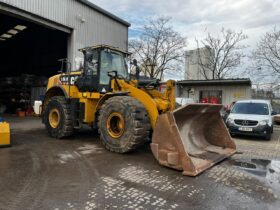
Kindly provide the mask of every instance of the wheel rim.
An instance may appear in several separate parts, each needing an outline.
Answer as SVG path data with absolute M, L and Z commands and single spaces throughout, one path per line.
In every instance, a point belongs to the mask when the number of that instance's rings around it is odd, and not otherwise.
M 57 128 L 59 124 L 60 120 L 60 114 L 58 110 L 59 109 L 52 109 L 49 113 L 49 124 L 50 124 L 52 128 Z
M 111 112 L 107 120 L 106 127 L 107 125 L 107 130 L 109 134 L 112 138 L 117 138 L 121 137 L 124 131 L 125 126 L 125 122 L 123 117 L 120 113 L 116 112 Z

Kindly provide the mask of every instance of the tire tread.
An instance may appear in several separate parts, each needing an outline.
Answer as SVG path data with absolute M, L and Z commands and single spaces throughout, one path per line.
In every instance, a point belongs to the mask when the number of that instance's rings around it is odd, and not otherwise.
M 102 106 L 100 111 L 100 115 L 98 121 L 98 126 L 101 140 L 105 147 L 107 149 L 113 152 L 121 153 L 125 153 L 133 151 L 139 147 L 146 142 L 149 137 L 150 132 L 151 128 L 149 117 L 147 112 L 145 108 L 142 103 L 141 103 L 135 99 L 129 96 L 114 96 L 116 97 L 109 98 Z M 133 138 L 131 138 L 129 142 L 122 148 L 111 147 L 104 139 L 105 138 L 106 138 L 100 129 L 102 125 L 101 124 L 101 118 L 103 117 L 105 113 L 105 109 L 109 104 L 116 103 L 116 102 L 124 104 L 126 104 L 129 108 L 131 112 L 131 116 L 133 116 L 134 126 L 134 128 L 127 131 L 132 133 Z

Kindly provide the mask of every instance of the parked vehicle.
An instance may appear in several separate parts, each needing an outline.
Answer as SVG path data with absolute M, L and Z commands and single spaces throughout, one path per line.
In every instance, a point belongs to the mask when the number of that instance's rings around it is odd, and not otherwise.
M 272 109 L 270 102 L 265 100 L 242 100 L 236 102 L 230 112 L 226 122 L 229 131 L 232 135 L 237 134 L 251 135 L 258 136 L 263 136 L 266 140 L 270 140 L 273 132 L 273 117 L 276 113 Z
M 274 116 L 274 123 L 278 124 L 279 126 L 280 122 L 280 114 L 278 114 Z
M 237 101 L 233 101 L 230 105 L 228 108 L 228 106 L 224 107 L 225 108 L 221 111 L 221 115 L 225 123 L 229 115 L 230 111 L 233 107 L 236 102 Z

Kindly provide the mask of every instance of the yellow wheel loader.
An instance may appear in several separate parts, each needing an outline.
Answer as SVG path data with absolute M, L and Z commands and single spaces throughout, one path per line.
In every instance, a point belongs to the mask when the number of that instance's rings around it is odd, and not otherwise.
M 69 136 L 84 123 L 98 128 L 101 141 L 108 150 L 119 153 L 126 153 L 134 150 L 145 142 L 149 142 L 152 136 L 151 149 L 153 154 L 160 164 L 182 171 L 184 175 L 194 176 L 234 153 L 236 148 L 219 114 L 222 105 L 197 104 L 189 105 L 175 109 L 175 82 L 171 80 L 167 81 L 165 93 L 158 92 L 159 81 L 151 79 L 139 80 L 139 70 L 136 76 L 129 75 L 126 63 L 128 53 L 113 47 L 103 45 L 84 48 L 80 50 L 84 55 L 84 66 L 81 71 L 73 72 L 68 71 L 49 78 L 47 90 L 43 104 L 43 122 L 50 136 L 57 138 L 61 138 Z

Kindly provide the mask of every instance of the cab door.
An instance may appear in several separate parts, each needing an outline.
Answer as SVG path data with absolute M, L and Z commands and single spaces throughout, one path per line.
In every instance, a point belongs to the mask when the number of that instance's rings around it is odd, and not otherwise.
M 94 50 L 92 51 L 88 51 L 84 52 L 84 68 L 83 72 L 80 76 L 76 81 L 76 85 L 78 88 L 80 92 L 98 92 L 99 90 L 99 69 L 100 55 L 99 50 Z
M 103 93 L 110 92 L 111 90 L 111 79 L 108 75 L 108 72 L 115 70 L 113 66 L 113 64 L 114 60 L 112 55 L 110 52 L 103 50 L 100 53 L 100 59 L 99 84 L 99 92 Z

